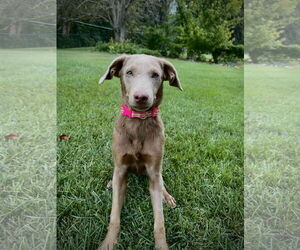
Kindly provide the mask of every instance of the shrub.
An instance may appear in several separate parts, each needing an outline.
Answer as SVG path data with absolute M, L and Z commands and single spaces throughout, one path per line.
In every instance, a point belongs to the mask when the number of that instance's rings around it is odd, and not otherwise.
M 195 60 L 201 62 L 207 62 L 207 58 L 204 54 L 200 54 L 196 56 Z
M 236 58 L 243 59 L 244 57 L 244 46 L 240 44 L 241 45 L 233 45 L 229 47 L 227 51 L 229 52 L 226 52 L 230 55 L 234 56 Z
M 100 51 L 108 52 L 113 53 L 120 53 L 133 54 L 138 53 L 138 49 L 139 49 L 137 45 L 128 41 L 120 42 L 115 42 L 112 40 L 111 39 L 108 43 L 102 42 L 101 41 L 96 43 L 95 50 Z
M 111 40 L 111 41 L 107 43 L 103 42 L 98 42 L 95 47 L 95 50 L 100 51 L 112 53 L 116 53 L 123 54 L 121 53 L 130 54 L 144 54 L 156 56 L 161 56 L 161 53 L 157 50 L 153 50 L 145 48 L 142 48 L 133 43 L 128 41 L 120 42 L 115 42 Z
M 171 57 L 175 58 L 179 58 L 184 51 L 184 47 L 180 44 L 179 33 L 178 27 L 174 26 L 171 20 L 170 20 L 165 23 L 158 25 L 154 27 L 145 27 L 145 30 L 143 34 L 143 39 L 141 40 L 142 46 L 154 50 L 158 51 L 163 56 Z
M 299 59 L 300 57 L 300 46 L 298 45 L 281 45 L 276 47 L 270 48 L 266 47 L 262 48 L 258 48 L 249 52 L 250 57 L 252 61 L 252 62 L 256 63 L 261 62 L 286 62 L 295 59 Z
M 67 48 L 82 47 L 86 47 L 95 46 L 96 42 L 102 37 L 98 34 L 96 34 L 92 36 L 88 33 L 82 33 L 78 34 L 71 34 L 67 36 L 62 36 L 62 34 L 57 34 L 57 47 L 60 48 Z
M 140 48 L 138 51 L 139 54 L 143 54 L 155 56 L 162 56 L 160 52 L 157 50 L 153 50 L 144 48 Z
M 99 51 L 108 52 L 109 50 L 109 43 L 105 43 L 105 42 L 100 41 L 96 43 L 95 50 Z
M 229 47 L 223 48 L 215 49 L 212 53 L 215 63 L 216 61 L 225 62 L 235 62 L 243 60 L 244 56 L 244 46 L 242 45 L 230 45 Z
M 294 58 L 299 59 L 300 57 L 300 46 L 298 45 L 282 45 L 274 49 L 274 53 L 278 55 L 282 55 L 286 56 L 290 58 Z
M 184 47 L 180 44 L 172 43 L 169 44 L 168 56 L 174 58 L 178 58 L 182 55 L 184 51 Z
M 168 43 L 169 43 L 168 38 L 165 34 L 165 29 L 164 29 L 160 27 L 147 27 L 145 30 L 143 40 L 142 46 L 143 45 L 147 48 L 148 48 L 152 50 L 160 50 L 161 53 L 166 55 L 167 51 L 167 47 Z
M 135 44 L 128 41 L 123 41 L 125 42 L 110 42 L 109 46 L 108 44 L 109 52 L 114 53 L 121 53 L 130 54 L 134 54 L 138 53 L 138 48 Z

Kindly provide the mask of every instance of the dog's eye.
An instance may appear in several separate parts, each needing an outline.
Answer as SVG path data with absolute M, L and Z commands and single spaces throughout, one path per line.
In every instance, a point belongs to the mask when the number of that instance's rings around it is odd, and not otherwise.
M 133 75 L 133 72 L 130 70 L 125 73 L 128 75 Z
M 152 72 L 152 78 L 158 78 L 159 76 L 159 74 L 154 72 L 153 74 Z

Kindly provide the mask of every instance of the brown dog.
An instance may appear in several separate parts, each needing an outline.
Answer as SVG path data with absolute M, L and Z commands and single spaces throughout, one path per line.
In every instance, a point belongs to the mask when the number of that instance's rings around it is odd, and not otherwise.
M 182 90 L 176 70 L 172 64 L 164 60 L 152 56 L 142 55 L 125 55 L 119 57 L 113 61 L 106 72 L 100 79 L 99 84 L 115 76 L 121 78 L 122 100 L 123 98 L 122 112 L 116 122 L 113 134 L 113 144 L 112 148 L 114 160 L 114 170 L 112 182 L 113 196 L 112 207 L 108 232 L 100 250 L 111 250 L 117 242 L 118 235 L 120 227 L 120 214 L 126 188 L 128 172 L 133 172 L 141 174 L 147 174 L 149 178 L 149 187 L 154 216 L 154 225 L 155 247 L 161 249 L 168 249 L 165 232 L 163 209 L 162 203 L 163 199 L 172 207 L 176 206 L 174 198 L 165 190 L 162 175 L 162 161 L 164 146 L 164 129 L 163 124 L 158 114 L 158 107 L 162 101 L 163 93 L 163 81 L 168 80 L 171 86 L 174 86 Z

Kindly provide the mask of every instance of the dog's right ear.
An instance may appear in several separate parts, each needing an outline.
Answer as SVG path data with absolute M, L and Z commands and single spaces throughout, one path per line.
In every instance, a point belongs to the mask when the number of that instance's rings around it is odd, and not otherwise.
M 117 58 L 116 58 L 110 65 L 104 75 L 100 78 L 99 83 L 100 84 L 101 84 L 106 80 L 112 79 L 114 77 L 112 76 L 120 77 L 119 72 L 120 74 L 120 71 L 123 66 L 125 60 L 127 56 L 121 56 Z

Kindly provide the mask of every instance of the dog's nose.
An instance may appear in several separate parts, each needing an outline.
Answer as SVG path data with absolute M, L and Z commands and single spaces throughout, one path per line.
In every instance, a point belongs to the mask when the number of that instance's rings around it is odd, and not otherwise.
M 147 96 L 149 95 L 136 93 L 135 95 L 134 93 L 134 98 L 136 102 L 136 103 L 141 104 L 145 103 L 147 102 L 149 97 Z

